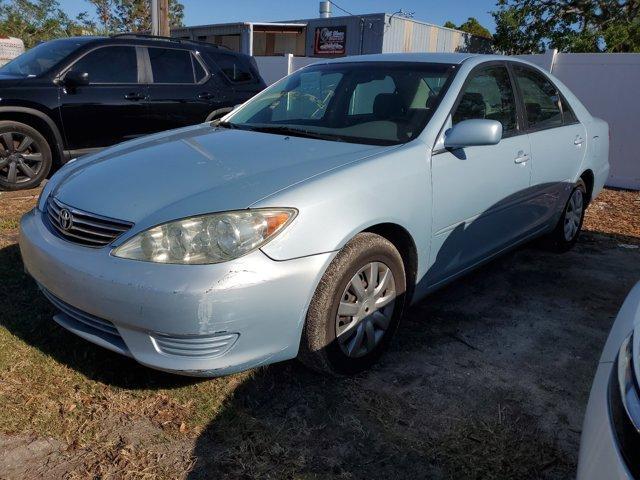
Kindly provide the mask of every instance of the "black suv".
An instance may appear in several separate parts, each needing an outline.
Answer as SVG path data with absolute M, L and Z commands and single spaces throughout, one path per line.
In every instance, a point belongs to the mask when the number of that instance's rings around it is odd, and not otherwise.
M 40 44 L 0 68 L 0 189 L 15 190 L 35 187 L 46 177 L 51 169 L 64 163 L 67 159 L 143 135 L 215 119 L 254 95 L 265 87 L 253 58 L 206 43 L 140 35 L 125 34 L 108 37 L 76 37 L 55 40 Z

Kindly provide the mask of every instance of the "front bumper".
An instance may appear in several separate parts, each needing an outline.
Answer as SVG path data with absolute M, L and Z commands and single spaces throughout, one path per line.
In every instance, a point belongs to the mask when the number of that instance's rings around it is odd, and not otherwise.
M 43 222 L 43 214 L 36 208 L 22 218 L 20 230 L 20 247 L 26 270 L 37 282 L 51 301 L 63 312 L 54 319 L 69 330 L 99 345 L 132 357 L 144 365 L 163 370 L 198 376 L 217 376 L 296 357 L 306 312 L 318 282 L 335 253 L 327 253 L 285 261 L 274 261 L 258 250 L 233 261 L 211 265 L 170 265 L 126 260 L 111 256 L 109 247 L 95 249 L 76 245 L 53 235 Z
M 633 480 L 619 449 L 618 443 L 610 414 L 608 389 L 611 377 L 616 362 L 604 362 L 599 364 L 592 387 L 582 431 L 578 467 L 577 480 Z
M 640 309 L 640 282 L 638 282 L 628 295 L 618 313 L 605 344 L 592 386 L 583 424 L 578 466 L 577 480 L 599 480 L 603 479 L 620 480 L 632 480 L 633 476 L 628 467 L 622 452 L 616 425 L 620 426 L 620 416 L 616 417 L 617 401 L 609 388 L 620 388 L 613 376 L 617 374 L 617 363 L 622 343 L 634 329 L 635 320 Z

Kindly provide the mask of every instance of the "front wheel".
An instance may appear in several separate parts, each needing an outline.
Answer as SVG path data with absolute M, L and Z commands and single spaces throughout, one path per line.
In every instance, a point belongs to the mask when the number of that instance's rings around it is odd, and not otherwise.
M 21 190 L 37 187 L 44 179 L 51 169 L 52 159 L 51 149 L 45 137 L 36 130 L 28 125 L 12 121 L 0 121 L 0 190 Z
M 585 212 L 587 206 L 586 202 L 587 196 L 585 183 L 580 178 L 574 187 L 566 203 L 562 214 L 554 230 L 547 238 L 549 246 L 555 251 L 562 252 L 569 250 L 577 241 L 582 228 Z
M 406 282 L 404 265 L 401 255 L 391 242 L 381 236 L 371 233 L 362 233 L 353 238 L 337 255 L 329 266 L 317 288 L 308 311 L 300 347 L 299 359 L 312 369 L 335 374 L 353 374 L 368 368 L 377 360 L 386 348 L 398 325 L 405 303 Z

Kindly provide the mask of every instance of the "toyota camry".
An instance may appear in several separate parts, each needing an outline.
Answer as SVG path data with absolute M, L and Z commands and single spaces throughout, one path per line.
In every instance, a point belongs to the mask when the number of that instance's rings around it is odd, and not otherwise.
M 191 375 L 215 376 L 297 357 L 316 370 L 347 375 L 368 368 L 387 347 L 406 307 L 444 284 L 513 247 L 543 235 L 548 246 L 563 252 L 577 241 L 588 202 L 601 190 L 608 174 L 608 125 L 592 115 L 560 81 L 532 64 L 509 57 L 460 54 L 383 54 L 321 61 L 280 80 L 218 121 L 161 133 L 130 141 L 68 163 L 47 183 L 36 207 L 21 220 L 20 246 L 26 269 L 58 311 L 53 320 L 83 338 L 154 368 Z

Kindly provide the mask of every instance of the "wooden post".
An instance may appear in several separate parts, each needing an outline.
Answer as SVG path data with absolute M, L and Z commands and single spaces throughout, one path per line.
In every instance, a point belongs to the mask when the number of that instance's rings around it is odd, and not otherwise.
M 159 12 L 158 11 L 159 23 L 159 35 L 161 36 L 170 37 L 169 17 L 168 0 L 158 0 Z

